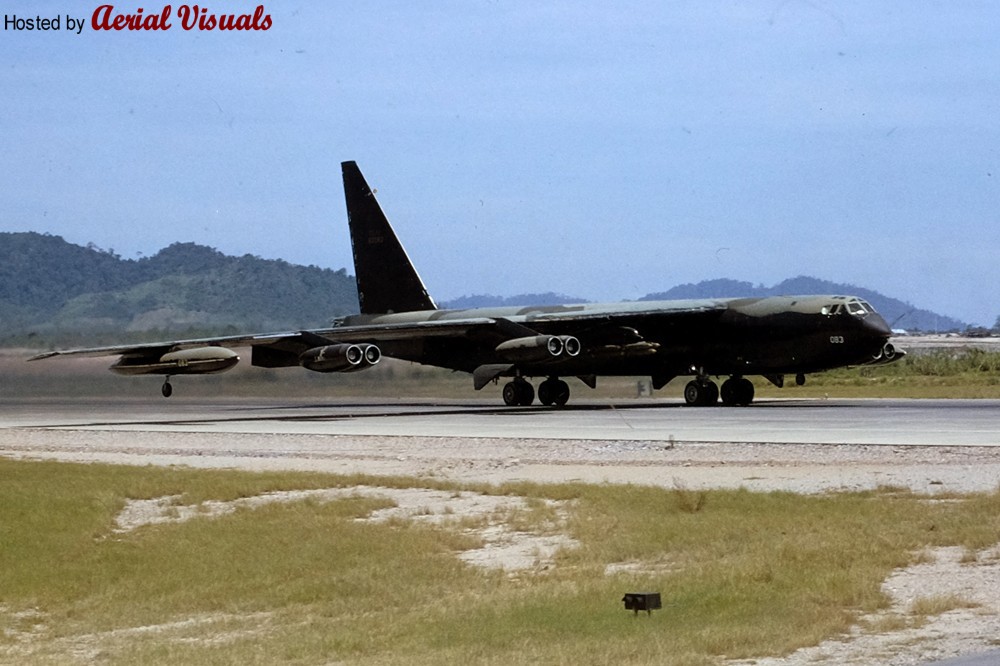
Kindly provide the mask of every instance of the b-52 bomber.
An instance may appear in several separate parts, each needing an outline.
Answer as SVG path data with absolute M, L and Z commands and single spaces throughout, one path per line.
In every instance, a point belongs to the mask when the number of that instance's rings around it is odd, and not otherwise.
M 376 365 L 383 356 L 471 373 L 475 390 L 504 379 L 502 398 L 508 406 L 529 406 L 537 399 L 530 378 L 543 378 L 537 387 L 538 401 L 547 406 L 565 406 L 571 393 L 565 378 L 575 377 L 593 389 L 599 376 L 648 376 L 655 390 L 677 377 L 691 376 L 683 391 L 685 403 L 695 406 L 751 404 L 755 388 L 747 376 L 761 376 L 780 388 L 789 375 L 801 386 L 806 374 L 844 366 L 890 363 L 904 355 L 889 342 L 891 328 L 866 301 L 853 296 L 821 295 L 683 300 L 448 310 L 437 308 L 355 161 L 341 163 L 356 276 L 360 313 L 335 320 L 330 328 L 292 332 L 243 335 L 57 351 L 40 354 L 30 360 L 62 356 L 120 356 L 109 369 L 123 375 L 166 375 L 162 395 L 172 395 L 171 376 L 224 372 L 239 363 L 235 348 L 249 348 L 251 365 L 267 368 L 298 367 L 321 373 L 354 372 Z M 712 378 L 726 377 L 720 387 Z

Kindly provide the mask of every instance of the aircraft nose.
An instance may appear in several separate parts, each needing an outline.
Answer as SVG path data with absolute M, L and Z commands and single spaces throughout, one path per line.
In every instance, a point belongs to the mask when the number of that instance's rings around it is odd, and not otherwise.
M 873 313 L 864 318 L 864 328 L 874 336 L 879 337 L 887 338 L 891 336 L 891 329 L 882 316 L 876 313 Z

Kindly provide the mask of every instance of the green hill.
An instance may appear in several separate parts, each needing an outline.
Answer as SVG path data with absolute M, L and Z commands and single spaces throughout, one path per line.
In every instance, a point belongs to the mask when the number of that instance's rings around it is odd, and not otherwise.
M 99 344 L 103 339 L 120 340 L 124 330 L 136 339 L 161 333 L 203 335 L 239 331 L 268 331 L 328 326 L 331 318 L 358 311 L 355 281 L 346 271 L 297 266 L 278 260 L 267 260 L 252 256 L 230 257 L 210 248 L 190 243 L 176 243 L 151 257 L 130 261 L 98 248 L 73 245 L 59 237 L 30 233 L 0 233 L 0 340 L 10 344 L 31 337 L 34 346 L 71 341 Z

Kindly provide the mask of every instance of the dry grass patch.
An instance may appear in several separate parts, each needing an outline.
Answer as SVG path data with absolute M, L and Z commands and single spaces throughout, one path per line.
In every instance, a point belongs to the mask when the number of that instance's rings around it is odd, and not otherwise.
M 947 593 L 916 598 L 910 605 L 908 610 L 909 614 L 921 618 L 940 615 L 949 611 L 958 609 L 977 608 L 981 604 L 966 599 L 956 593 Z
M 864 615 L 889 608 L 889 596 L 881 587 L 892 571 L 910 565 L 920 553 L 944 546 L 980 551 L 1000 535 L 1000 496 L 994 493 L 941 504 L 893 490 L 823 496 L 705 490 L 694 512 L 669 489 L 630 486 L 532 485 L 462 487 L 437 481 L 0 461 L 0 540 L 0 662 L 117 663 L 303 663 L 416 664 L 542 662 L 657 664 L 712 664 L 723 658 L 782 654 L 844 632 Z M 527 535 L 537 539 L 523 554 L 532 564 L 520 575 L 471 563 L 463 554 L 491 545 L 500 548 Z M 637 590 L 661 591 L 665 608 L 637 619 L 622 609 L 622 593 Z M 115 519 L 131 500 L 147 500 L 161 517 L 124 532 Z M 922 607 L 930 612 L 958 601 L 939 599 Z

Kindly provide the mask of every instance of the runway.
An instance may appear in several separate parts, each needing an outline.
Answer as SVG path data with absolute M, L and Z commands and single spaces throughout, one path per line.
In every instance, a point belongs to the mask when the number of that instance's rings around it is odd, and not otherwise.
M 120 400 L 79 399 L 55 401 L 13 401 L 0 405 L 0 428 L 18 427 L 56 429 L 159 432 L 384 436 L 582 440 L 678 441 L 706 443 L 807 444 L 891 446 L 1000 446 L 1000 400 L 765 400 L 744 408 L 692 408 L 667 400 L 627 400 L 610 403 L 581 401 L 561 409 L 501 407 L 484 401 L 319 402 L 307 400 Z
M 744 408 L 692 408 L 670 400 L 581 401 L 568 408 L 507 408 L 485 401 L 316 401 L 296 399 L 128 400 L 95 399 L 13 401 L 0 405 L 0 455 L 73 461 L 321 471 L 348 474 L 430 476 L 464 482 L 504 483 L 509 481 L 631 483 L 698 488 L 745 488 L 764 491 L 816 492 L 898 486 L 924 493 L 990 491 L 1000 486 L 1000 400 L 764 400 Z

